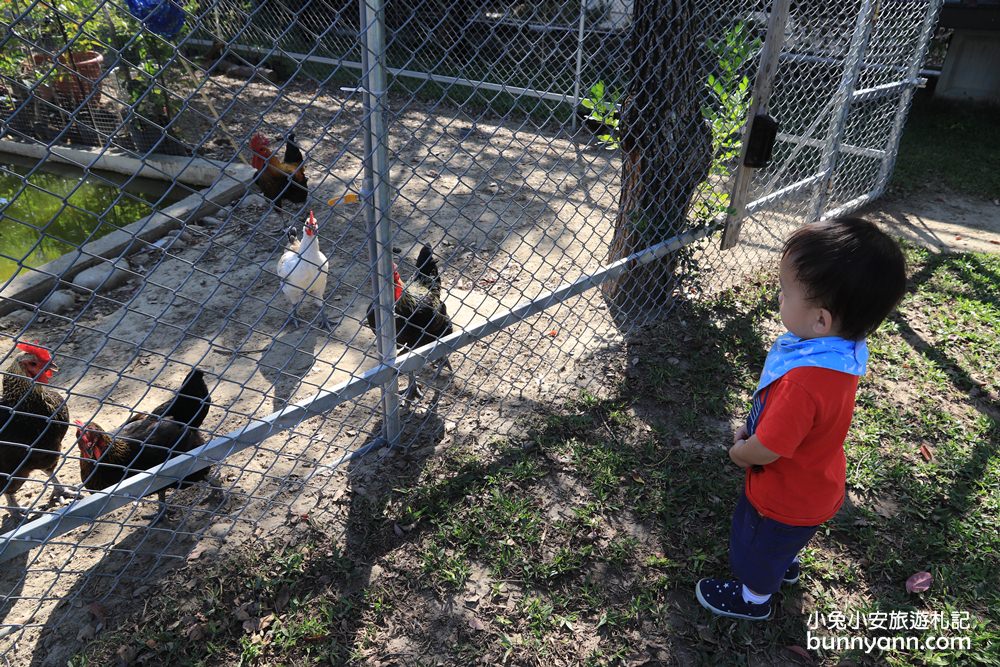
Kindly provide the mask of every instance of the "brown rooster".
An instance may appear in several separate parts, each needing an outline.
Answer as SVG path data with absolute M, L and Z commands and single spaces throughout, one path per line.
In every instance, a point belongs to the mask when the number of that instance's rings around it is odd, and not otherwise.
M 136 473 L 163 463 L 175 453 L 189 451 L 203 444 L 204 440 L 198 429 L 207 414 L 211 401 L 201 369 L 193 369 L 176 395 L 156 408 L 150 413 L 134 413 L 122 426 L 114 437 L 95 423 L 84 424 L 77 422 L 77 438 L 81 453 L 80 470 L 82 485 L 89 490 L 103 490 Z M 208 478 L 209 468 L 205 468 L 190 475 L 173 486 L 181 488 Z M 153 521 L 154 525 L 165 513 L 165 488 L 157 492 L 161 508 Z
M 394 309 L 397 346 L 405 351 L 415 349 L 449 335 L 453 332 L 453 326 L 441 297 L 441 287 L 438 267 L 431 247 L 424 244 L 418 255 L 415 272 L 410 282 L 404 285 L 395 266 L 393 275 L 395 286 L 395 304 Z M 422 395 L 412 371 L 409 375 L 410 383 L 405 394 L 408 400 Z M 367 313 L 367 325 L 375 331 L 375 313 L 376 303 L 371 303 Z M 451 369 L 451 365 L 446 356 L 439 364 Z
M 271 151 L 269 140 L 263 134 L 257 133 L 251 137 L 250 146 L 252 153 L 251 164 L 257 172 L 256 183 L 265 197 L 272 201 L 276 207 L 281 207 L 282 201 L 286 199 L 292 203 L 303 204 L 307 201 L 308 192 L 306 188 L 308 184 L 303 165 L 304 158 L 300 149 L 296 144 L 294 133 L 289 133 L 285 145 L 284 160 L 279 160 L 276 154 Z
M 24 477 L 33 470 L 43 470 L 51 476 L 53 487 L 49 505 L 61 496 L 74 495 L 58 482 L 55 472 L 61 457 L 61 444 L 69 423 L 69 413 L 66 401 L 50 389 L 44 387 L 57 369 L 48 350 L 39 346 L 23 342 L 15 345 L 19 353 L 4 373 L 0 401 L 0 485 L 7 498 L 10 513 L 15 519 L 23 518 L 27 513 L 16 502 L 15 494 L 25 482 Z

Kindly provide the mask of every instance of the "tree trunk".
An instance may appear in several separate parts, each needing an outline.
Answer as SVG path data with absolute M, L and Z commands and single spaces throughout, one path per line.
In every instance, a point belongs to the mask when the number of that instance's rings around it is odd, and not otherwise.
M 622 189 L 617 220 L 608 259 L 613 262 L 677 234 L 689 225 L 685 215 L 696 187 L 707 177 L 711 161 L 711 133 L 702 116 L 709 65 L 704 45 L 710 10 L 692 0 L 635 0 L 631 45 L 633 77 L 623 106 L 621 122 Z M 673 257 L 632 268 L 620 278 L 604 284 L 605 295 L 620 322 L 639 325 L 664 313 L 673 296 L 676 283 Z

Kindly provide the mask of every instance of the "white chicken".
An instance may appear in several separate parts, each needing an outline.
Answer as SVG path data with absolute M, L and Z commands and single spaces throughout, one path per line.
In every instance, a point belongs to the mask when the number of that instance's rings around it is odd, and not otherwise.
M 277 272 L 280 279 L 282 291 L 292 306 L 290 320 L 297 329 L 300 324 L 298 308 L 311 297 L 319 304 L 319 326 L 329 331 L 331 324 L 326 315 L 324 297 L 328 276 L 328 258 L 320 251 L 317 233 L 318 228 L 313 212 L 310 210 L 309 217 L 303 228 L 303 237 L 301 241 L 295 237 L 294 230 L 289 230 L 290 243 L 278 262 Z

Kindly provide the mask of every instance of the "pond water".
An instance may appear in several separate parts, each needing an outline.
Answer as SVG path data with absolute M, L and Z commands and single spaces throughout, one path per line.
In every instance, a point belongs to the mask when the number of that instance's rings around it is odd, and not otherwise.
M 3 155 L 0 159 L 0 287 L 19 270 L 19 266 L 36 267 L 57 258 L 65 253 L 130 223 L 186 196 L 193 191 L 190 187 L 146 179 L 133 179 L 123 188 L 127 177 L 106 172 L 94 172 L 86 180 L 82 171 L 63 165 L 45 165 L 45 171 L 37 170 L 31 173 L 36 162 L 22 162 L 13 156 Z

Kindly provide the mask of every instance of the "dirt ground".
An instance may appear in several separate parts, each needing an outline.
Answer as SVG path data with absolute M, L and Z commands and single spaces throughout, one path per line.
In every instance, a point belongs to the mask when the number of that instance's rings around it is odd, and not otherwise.
M 976 252 L 995 253 L 1000 252 L 1000 198 L 991 201 L 972 198 L 947 192 L 936 193 L 928 191 L 916 196 L 904 196 L 892 193 L 864 209 L 862 213 L 884 225 L 895 234 L 912 242 L 943 252 Z
M 280 100 L 268 99 L 268 89 L 260 85 L 244 95 L 247 106 L 266 105 L 268 124 L 284 129 L 306 109 L 295 130 L 307 153 L 322 247 L 331 261 L 327 300 L 334 331 L 283 327 L 287 311 L 274 271 L 289 220 L 267 210 L 261 197 L 249 196 L 224 213 L 222 227 L 192 225 L 169 245 L 131 258 L 137 278 L 110 292 L 78 296 L 76 310 L 70 314 L 15 313 L 0 321 L 3 335 L 38 340 L 54 349 L 61 369 L 54 388 L 69 391 L 71 418 L 115 427 L 133 410 L 153 407 L 175 389 L 191 365 L 207 371 L 214 406 L 204 428 L 220 435 L 358 375 L 375 363 L 373 334 L 361 325 L 368 304 L 367 239 L 361 210 L 350 205 L 326 206 L 325 200 L 360 186 L 360 102 L 347 96 L 316 101 L 308 90 L 290 91 Z M 0 579 L 0 653 L 10 665 L 63 665 L 81 645 L 114 621 L 115 611 L 134 607 L 170 571 L 238 545 L 284 539 L 298 519 L 306 515 L 335 533 L 345 519 L 346 472 L 337 462 L 379 433 L 377 390 L 233 455 L 217 468 L 227 492 L 221 503 L 201 487 L 167 495 L 173 509 L 167 525 L 149 528 L 150 502 L 128 505 L 5 564 Z M 602 149 L 535 130 L 471 120 L 443 109 L 410 107 L 392 122 L 393 184 L 400 196 L 394 208 L 402 276 L 409 276 L 419 243 L 437 247 L 449 310 L 458 328 L 466 328 L 601 265 L 613 223 L 619 165 Z M 538 406 L 558 404 L 584 387 L 600 397 L 628 364 L 628 350 L 597 290 L 465 348 L 451 359 L 454 370 L 420 375 L 433 389 L 405 415 L 404 442 L 428 456 L 454 442 L 483 442 L 514 431 Z M 880 202 L 867 212 L 903 236 L 947 250 L 1000 251 L 1000 205 L 947 196 Z M 63 444 L 62 481 L 78 481 L 72 431 Z M 18 495 L 23 505 L 46 497 L 45 481 L 36 474 Z M 353 468 L 350 492 L 363 495 L 378 466 Z M 253 115 L 239 107 L 222 123 L 233 132 L 246 132 Z M 402 454 L 384 449 L 370 455 L 383 461 Z M 17 527 L 5 516 L 1 531 Z

